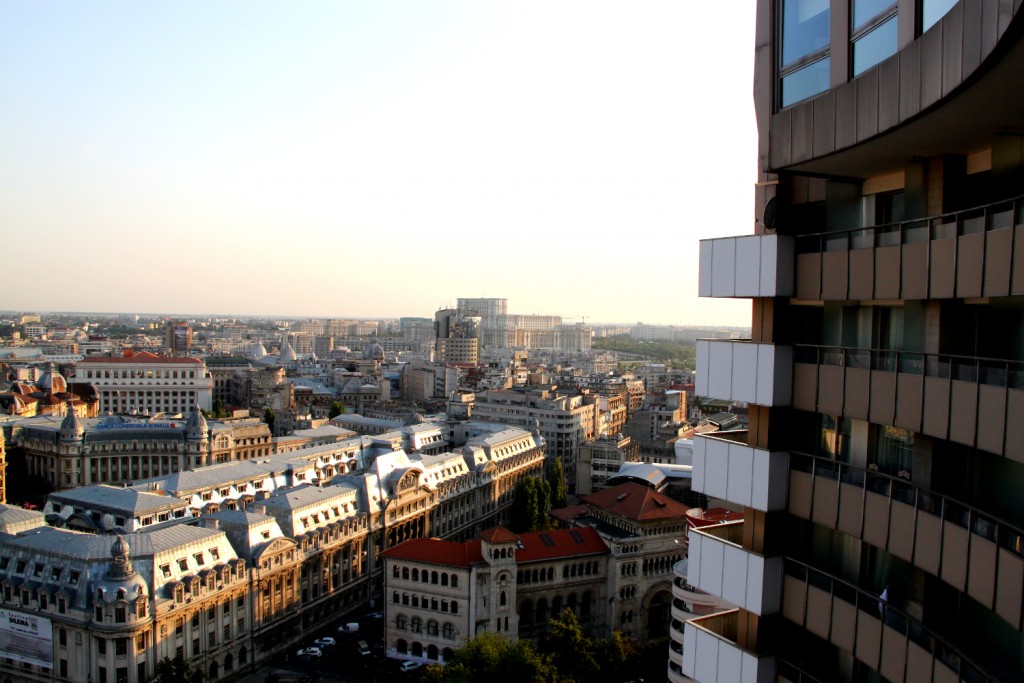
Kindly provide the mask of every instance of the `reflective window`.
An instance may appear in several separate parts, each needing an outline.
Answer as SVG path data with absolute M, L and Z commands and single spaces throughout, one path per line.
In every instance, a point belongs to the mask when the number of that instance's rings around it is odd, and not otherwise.
M 825 91 L 829 88 L 830 76 L 830 59 L 826 57 L 783 76 L 781 80 L 781 106 L 785 107 Z
M 891 0 L 853 0 L 851 11 L 852 16 L 851 25 L 854 32 L 866 27 L 869 22 L 878 17 L 884 13 L 888 13 L 895 9 L 896 3 Z
M 780 104 L 784 107 L 828 90 L 830 84 L 829 69 L 830 25 L 829 0 L 782 0 L 780 36 L 781 44 L 779 71 L 780 81 Z
M 829 23 L 830 13 L 828 0 L 783 0 L 782 51 L 782 67 L 787 66 L 820 50 L 827 50 L 830 38 L 830 30 Z
M 922 32 L 926 31 L 941 19 L 956 4 L 957 0 L 923 0 L 922 7 Z
M 855 37 L 853 41 L 853 75 L 857 76 L 869 68 L 874 66 L 895 53 L 897 49 L 897 38 L 898 18 L 895 14 L 868 31 Z

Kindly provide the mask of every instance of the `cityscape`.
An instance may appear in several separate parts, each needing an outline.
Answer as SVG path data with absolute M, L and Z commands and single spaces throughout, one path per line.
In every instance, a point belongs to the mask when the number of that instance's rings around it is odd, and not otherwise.
M 132 187 L 123 212 L 92 213 L 109 188 L 84 201 L 66 167 L 45 167 L 39 135 L 20 144 L 37 152 L 0 205 L 10 251 L 24 256 L 32 234 L 66 235 L 51 222 L 65 203 L 111 225 L 59 253 L 94 268 L 93 280 L 51 291 L 36 260 L 19 259 L 0 313 L 0 683 L 369 683 L 383 680 L 659 683 L 1003 683 L 1024 680 L 1024 104 L 1024 6 L 1011 0 L 757 0 L 730 17 L 692 8 L 552 8 L 547 27 L 531 10 L 450 4 L 400 15 L 318 4 L 289 14 L 264 6 L 209 66 L 227 124 L 213 132 L 183 103 L 190 155 L 211 154 L 192 170 L 155 136 L 149 152 L 167 167 L 93 166 Z M 195 222 L 175 232 L 161 193 L 150 230 L 112 240 L 156 186 L 134 185 L 127 170 L 174 185 Z M 115 14 L 50 17 L 20 5 L 0 12 L 27 32 L 9 53 L 24 59 L 73 18 L 95 31 Z M 194 28 L 158 29 L 190 17 L 156 2 L 131 16 L 143 37 L 205 48 Z M 223 56 L 268 35 L 264 90 L 232 90 L 228 82 L 253 76 Z M 33 208 L 36 180 L 60 178 L 55 209 Z M 722 122 L 666 121 L 657 103 L 674 112 L 718 109 Z M 82 137 L 79 161 L 131 139 Z M 297 124 L 253 144 L 269 113 Z M 656 131 L 687 169 L 685 179 L 662 163 Z M 738 173 L 744 140 L 756 148 L 756 177 Z M 220 7 L 207 16 L 214 37 L 237 15 Z M 603 164 L 611 185 L 576 186 Z M 252 105 L 252 123 L 226 103 L 238 96 Z M 753 85 L 752 113 L 731 99 Z M 159 106 L 137 89 L 133 112 Z M 339 122 L 364 124 L 368 144 Z M 253 98 L 276 87 L 294 98 Z M 89 63 L 126 68 L 102 53 Z M 180 74 L 197 68 L 184 50 Z M 668 52 L 678 42 L 704 53 Z

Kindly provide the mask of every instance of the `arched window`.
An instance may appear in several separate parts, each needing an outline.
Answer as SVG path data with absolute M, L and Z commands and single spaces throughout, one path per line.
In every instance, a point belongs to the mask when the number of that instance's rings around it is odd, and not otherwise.
M 400 597 L 398 592 L 394 590 L 393 595 L 393 603 L 398 604 L 400 601 Z
M 437 585 L 439 580 L 437 571 L 433 571 L 432 573 L 431 571 L 431 583 Z
M 507 595 L 505 591 L 501 591 L 500 593 L 499 602 L 499 606 L 503 606 L 502 607 L 507 605 Z
M 448 622 L 443 625 L 442 630 L 442 636 L 446 639 L 454 639 L 454 627 L 452 623 Z
M 437 636 L 439 627 L 437 620 L 429 620 L 427 623 L 427 634 L 431 636 Z
M 412 580 L 414 581 L 418 581 L 419 579 L 419 569 L 415 568 L 412 571 Z
M 422 621 L 420 617 L 414 616 L 411 620 L 411 625 L 410 627 L 412 632 L 417 633 L 422 632 Z
M 451 587 L 456 588 L 458 587 L 458 575 L 452 573 L 451 578 Z
M 394 565 L 393 568 L 393 576 L 394 578 L 398 578 L 400 574 L 400 570 L 398 566 L 399 565 Z
M 454 614 L 458 614 L 458 602 L 456 601 L 452 601 L 451 606 L 451 613 Z
M 449 584 L 449 576 L 447 572 L 441 574 L 441 585 L 444 586 L 448 586 Z
M 406 580 L 410 579 L 409 578 L 409 568 L 407 567 L 403 567 L 402 570 L 402 578 Z
M 396 624 L 396 629 L 403 630 L 407 629 L 407 619 L 405 615 L 401 614 L 396 616 L 395 626 Z

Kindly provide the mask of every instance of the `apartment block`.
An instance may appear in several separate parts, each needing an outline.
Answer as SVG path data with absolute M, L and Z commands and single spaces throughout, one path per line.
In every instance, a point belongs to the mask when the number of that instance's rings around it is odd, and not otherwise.
M 698 341 L 697 395 L 750 404 L 748 432 L 698 435 L 693 442 L 693 488 L 744 509 L 744 522 L 690 531 L 688 583 L 737 605 L 737 609 L 687 621 L 681 663 L 669 666 L 672 681 L 1007 681 L 1024 679 L 1024 510 L 1019 502 L 1024 473 L 1024 122 L 1024 10 L 1013 0 L 910 1 L 758 0 L 754 94 L 759 134 L 760 181 L 755 189 L 754 234 L 701 242 L 699 284 L 701 296 L 753 299 L 751 339 Z

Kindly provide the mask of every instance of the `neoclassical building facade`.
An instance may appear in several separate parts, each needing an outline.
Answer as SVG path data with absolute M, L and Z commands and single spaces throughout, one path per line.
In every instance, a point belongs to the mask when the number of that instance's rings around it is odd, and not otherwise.
M 404 540 L 430 536 L 464 538 L 507 520 L 514 480 L 543 472 L 544 442 L 537 434 L 501 424 L 464 424 L 464 440 L 442 455 L 407 454 L 387 434 L 317 445 L 266 458 L 220 464 L 149 478 L 128 488 L 97 485 L 53 495 L 42 514 L 0 508 L 0 605 L 12 627 L 0 620 L 0 680 L 79 683 L 140 683 L 153 677 L 157 661 L 180 654 L 215 681 L 289 649 L 302 633 L 381 597 L 383 552 Z

